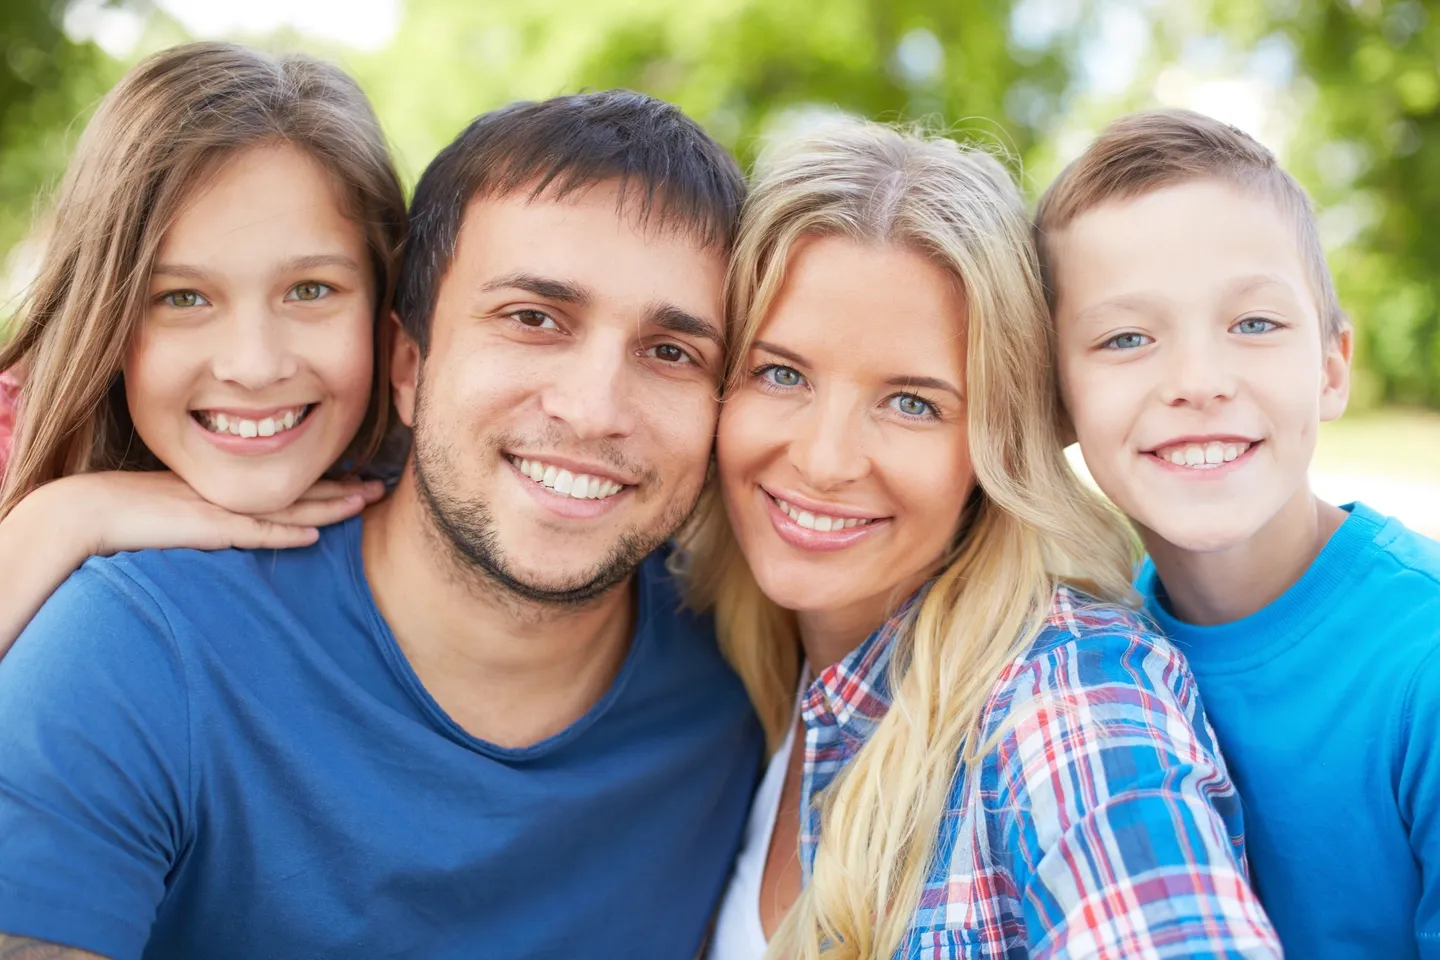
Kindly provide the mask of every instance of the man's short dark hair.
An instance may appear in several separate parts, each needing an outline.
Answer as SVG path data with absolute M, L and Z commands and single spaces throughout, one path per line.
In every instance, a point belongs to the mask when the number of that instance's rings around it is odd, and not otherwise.
M 411 228 L 394 304 L 403 327 L 425 353 L 439 285 L 451 262 L 465 210 L 474 199 L 522 192 L 557 199 L 606 181 L 619 181 L 622 205 L 641 220 L 659 228 L 684 230 L 704 245 L 728 253 L 744 196 L 744 178 L 734 158 L 675 106 L 636 92 L 618 90 L 559 97 L 539 102 L 520 102 L 479 116 L 428 165 L 416 188 L 410 209 Z

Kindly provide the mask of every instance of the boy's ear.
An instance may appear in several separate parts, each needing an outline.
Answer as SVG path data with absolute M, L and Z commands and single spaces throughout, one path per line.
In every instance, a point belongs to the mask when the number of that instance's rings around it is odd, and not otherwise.
M 1353 358 L 1354 330 L 1348 323 L 1339 333 L 1329 339 L 1324 357 L 1322 387 L 1320 402 L 1320 418 L 1322 422 L 1336 420 L 1345 412 L 1350 391 L 1351 363 Z
M 389 321 L 395 326 L 390 369 L 390 376 L 396 412 L 405 426 L 413 429 L 415 405 L 421 362 L 419 346 L 405 329 L 396 313 L 392 310 Z

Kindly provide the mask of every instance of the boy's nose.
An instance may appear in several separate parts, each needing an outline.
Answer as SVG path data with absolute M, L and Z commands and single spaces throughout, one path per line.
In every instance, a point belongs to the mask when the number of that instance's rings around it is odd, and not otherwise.
M 1161 388 L 1164 401 L 1170 405 L 1183 405 L 1202 408 L 1212 403 L 1232 398 L 1236 392 L 1237 379 L 1219 351 L 1206 344 L 1192 342 L 1178 345 L 1172 355 L 1172 360 Z

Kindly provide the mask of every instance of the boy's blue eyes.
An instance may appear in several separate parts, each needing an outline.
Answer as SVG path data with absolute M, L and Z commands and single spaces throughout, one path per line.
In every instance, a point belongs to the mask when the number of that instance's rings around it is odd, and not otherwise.
M 1145 335 L 1132 332 L 1127 332 L 1115 336 L 1106 341 L 1102 346 L 1107 349 L 1126 350 L 1135 349 L 1150 343 L 1153 339 Z
M 1277 328 L 1278 324 L 1268 319 L 1257 317 L 1247 317 L 1236 323 L 1231 329 L 1240 333 L 1250 335 L 1265 333 Z
M 1102 349 L 1115 350 L 1131 350 L 1140 348 L 1154 342 L 1152 337 L 1136 332 L 1125 332 L 1110 338 L 1102 344 Z M 1279 328 L 1280 323 L 1261 317 L 1246 317 L 1234 324 L 1230 329 L 1231 331 L 1250 336 L 1263 334 Z

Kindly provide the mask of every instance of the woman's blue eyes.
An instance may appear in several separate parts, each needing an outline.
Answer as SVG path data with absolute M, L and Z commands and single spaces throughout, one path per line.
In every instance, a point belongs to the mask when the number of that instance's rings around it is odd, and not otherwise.
M 766 364 L 752 372 L 764 381 L 770 389 L 789 389 L 804 386 L 807 382 L 803 374 L 791 367 L 777 364 Z M 906 417 L 930 419 L 939 416 L 939 410 L 931 403 L 913 394 L 896 394 L 888 399 L 887 405 Z
M 891 398 L 890 405 L 904 415 L 911 417 L 933 417 L 939 413 L 933 405 L 917 396 L 906 394 L 899 394 Z
M 773 384 L 783 387 L 792 387 L 802 385 L 805 381 L 803 375 L 793 368 L 781 365 L 772 364 L 762 367 L 758 373 Z

